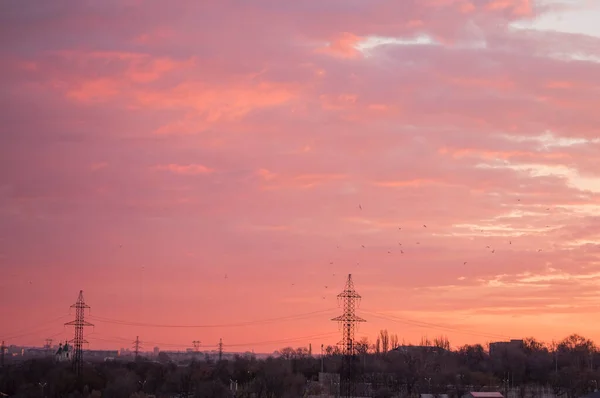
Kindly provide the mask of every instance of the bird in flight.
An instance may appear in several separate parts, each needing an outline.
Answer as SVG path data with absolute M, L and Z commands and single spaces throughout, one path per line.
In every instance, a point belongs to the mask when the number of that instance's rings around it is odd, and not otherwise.
M 361 211 L 362 209 L 362 207 L 360 203 L 358 206 Z

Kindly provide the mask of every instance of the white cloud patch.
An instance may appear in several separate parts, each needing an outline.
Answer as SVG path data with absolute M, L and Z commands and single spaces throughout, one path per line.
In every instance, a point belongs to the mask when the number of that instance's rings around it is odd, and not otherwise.
M 410 46 L 421 45 L 419 46 L 440 45 L 434 39 L 427 35 L 421 34 L 413 37 L 399 38 L 379 36 L 368 36 L 357 44 L 355 48 L 366 56 L 372 55 L 372 51 L 382 46 L 394 45 L 401 46 Z
M 557 5 L 562 6 L 553 11 L 545 13 L 532 20 L 523 20 L 512 23 L 510 27 L 515 30 L 530 30 L 578 34 L 600 38 L 600 25 L 597 24 L 600 19 L 600 2 L 594 0 L 590 1 L 586 0 L 538 0 L 539 5 Z

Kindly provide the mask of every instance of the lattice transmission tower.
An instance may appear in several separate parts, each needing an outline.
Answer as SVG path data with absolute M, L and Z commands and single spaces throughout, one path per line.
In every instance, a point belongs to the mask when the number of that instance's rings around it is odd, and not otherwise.
M 95 326 L 84 319 L 85 315 L 85 309 L 91 308 L 85 303 L 83 295 L 83 290 L 80 290 L 77 302 L 70 307 L 76 309 L 75 320 L 70 322 L 65 323 L 65 325 L 74 326 L 75 332 L 74 339 L 70 341 L 73 345 L 74 350 L 73 361 L 73 366 L 77 375 L 80 376 L 83 368 L 83 344 L 88 343 L 84 338 L 84 327 L 89 326 Z
M 340 373 L 340 395 L 343 397 L 356 397 L 356 357 L 355 332 L 359 323 L 367 321 L 356 315 L 355 311 L 361 301 L 361 296 L 354 290 L 354 286 L 351 273 L 349 274 L 343 291 L 337 295 L 338 299 L 338 305 L 342 305 L 343 314 L 331 320 L 338 322 L 342 330 L 342 340 L 337 344 L 340 346 L 343 356 L 342 368 Z
M 195 353 L 198 353 L 200 348 L 201 341 L 197 340 L 195 340 L 191 343 L 193 344 L 193 349 Z
M 139 339 L 139 336 L 136 336 L 136 340 L 133 343 L 132 342 L 134 351 L 135 359 L 137 362 L 139 355 L 139 353 L 142 347 L 141 342 Z
M 218 348 L 218 359 L 220 363 L 222 361 L 223 351 L 223 345 L 222 338 L 219 339 Z
M 51 338 L 47 338 L 45 341 L 44 347 L 47 356 L 51 354 L 53 339 Z

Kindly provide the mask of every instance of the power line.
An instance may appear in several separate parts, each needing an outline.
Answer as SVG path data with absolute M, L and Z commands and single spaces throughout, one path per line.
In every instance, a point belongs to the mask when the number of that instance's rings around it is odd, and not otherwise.
M 382 313 L 363 309 L 362 311 L 377 318 L 390 321 L 428 329 L 435 329 L 448 332 L 451 332 L 478 337 L 495 338 L 501 338 L 503 339 L 510 338 L 510 336 L 490 333 L 485 333 L 467 330 L 454 327 L 446 326 L 428 322 L 412 320 Z
M 271 340 L 255 342 L 228 344 L 228 347 L 261 346 L 280 343 L 283 344 L 306 340 L 316 338 L 321 338 L 330 337 L 339 333 L 337 332 L 331 332 L 325 333 L 295 337 L 285 339 Z M 97 337 L 99 333 L 93 333 L 88 336 L 91 340 L 95 340 L 119 344 L 130 341 L 129 339 L 120 337 L 99 335 L 103 337 Z M 146 341 L 146 343 L 159 346 L 184 349 L 190 346 L 186 344 L 168 343 L 164 342 Z M 201 345 L 198 347 L 209 348 L 212 346 L 205 346 Z
M 216 328 L 239 327 L 249 326 L 267 323 L 272 323 L 282 321 L 303 319 L 312 317 L 315 315 L 327 313 L 335 311 L 335 307 L 330 309 L 320 310 L 299 314 L 267 319 L 226 324 L 186 325 L 157 324 L 133 322 L 108 318 L 96 316 L 90 316 L 90 318 L 98 322 L 103 323 L 116 324 L 126 326 L 151 327 L 160 328 Z
M 49 320 L 41 322 L 37 324 L 32 327 L 24 328 L 18 330 L 12 333 L 2 336 L 6 340 L 14 340 L 14 339 L 45 331 L 53 328 L 55 326 L 51 326 L 44 328 L 39 329 L 39 326 L 45 325 L 50 323 L 54 323 L 64 319 L 70 317 L 70 315 L 62 315 L 62 316 Z

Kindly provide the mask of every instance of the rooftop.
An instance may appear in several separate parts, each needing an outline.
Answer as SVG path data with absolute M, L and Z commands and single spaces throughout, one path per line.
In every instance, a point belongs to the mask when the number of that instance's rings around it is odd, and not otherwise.
M 475 398 L 504 398 L 502 394 L 499 392 L 471 392 L 467 394 Z

